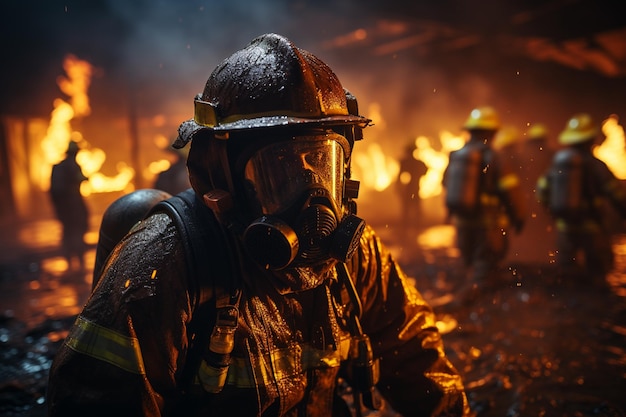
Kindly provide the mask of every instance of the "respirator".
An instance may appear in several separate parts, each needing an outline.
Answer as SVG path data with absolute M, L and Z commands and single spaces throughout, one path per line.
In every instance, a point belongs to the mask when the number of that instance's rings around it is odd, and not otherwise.
M 333 133 L 311 136 L 298 136 L 286 141 L 273 143 L 258 150 L 250 157 L 245 166 L 244 177 L 249 196 L 260 209 L 260 216 L 249 224 L 243 233 L 243 243 L 249 255 L 265 269 L 278 270 L 288 267 L 312 266 L 334 259 L 345 261 L 350 258 L 357 246 L 364 227 L 364 221 L 351 212 L 350 198 L 356 198 L 358 182 L 346 180 L 346 163 L 350 150 L 349 144 L 343 136 Z

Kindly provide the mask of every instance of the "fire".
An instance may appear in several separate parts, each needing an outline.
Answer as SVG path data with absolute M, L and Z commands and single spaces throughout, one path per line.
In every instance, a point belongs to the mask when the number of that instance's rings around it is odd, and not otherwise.
M 384 152 L 381 145 L 377 142 L 373 142 L 367 147 L 365 152 L 361 151 L 356 152 L 353 156 L 354 168 L 359 170 L 358 178 L 364 186 L 379 192 L 385 190 L 395 180 L 399 173 L 400 164 L 397 160 Z M 384 130 L 387 125 L 382 115 L 381 106 L 379 103 L 371 103 L 368 108 L 368 114 L 375 127 Z M 372 139 L 376 141 L 376 134 L 377 130 L 374 130 Z
M 58 78 L 57 83 L 62 92 L 69 96 L 69 102 L 58 97 L 53 103 L 54 108 L 52 112 L 49 126 L 41 145 L 45 159 L 40 177 L 47 180 L 47 184 L 42 184 L 44 189 L 49 188 L 49 180 L 52 166 L 61 161 L 64 157 L 70 141 L 76 141 L 81 148 L 77 155 L 77 161 L 84 173 L 89 179 L 81 185 L 81 194 L 85 196 L 96 193 L 126 190 L 134 176 L 134 170 L 122 162 L 117 165 L 118 174 L 110 178 L 99 172 L 106 158 L 106 154 L 102 149 L 91 147 L 83 137 L 81 133 L 72 129 L 71 123 L 73 119 L 89 116 L 91 110 L 87 93 L 93 73 L 93 65 L 70 54 L 66 56 L 63 66 L 67 76 Z
M 377 143 L 372 143 L 367 149 L 365 153 L 361 152 L 354 155 L 354 163 L 361 169 L 359 178 L 364 185 L 377 191 L 383 191 L 391 184 L 398 174 L 399 170 L 399 165 L 398 161 L 384 153 L 381 146 Z
M 444 170 L 447 166 L 449 153 L 453 150 L 459 149 L 465 142 L 465 138 L 446 131 L 441 131 L 439 139 L 442 149 L 436 150 L 431 144 L 431 140 L 425 136 L 420 136 L 415 139 L 415 148 L 413 152 L 413 158 L 422 160 L 428 166 L 428 171 L 420 180 L 419 197 L 423 199 L 438 196 L 443 192 L 441 183 Z M 359 178 L 364 186 L 379 191 L 384 191 L 395 181 L 402 181 L 400 170 L 399 161 L 385 153 L 379 143 L 373 143 L 363 152 L 355 152 L 354 163 L 359 169 Z
M 593 152 L 596 157 L 606 163 L 615 176 L 621 179 L 626 179 L 626 141 L 623 127 L 619 125 L 618 115 L 612 115 L 602 123 L 602 131 L 606 137 L 602 144 L 594 148 Z
M 419 198 L 423 199 L 440 195 L 443 191 L 442 186 L 442 180 L 443 174 L 448 164 L 448 156 L 451 151 L 458 149 L 465 143 L 465 139 L 443 130 L 440 134 L 441 150 L 437 151 L 431 146 L 431 142 L 426 136 L 419 136 L 415 142 L 416 148 L 413 153 L 414 158 L 423 160 L 428 168 L 427 172 L 420 180 Z
M 90 85 L 93 72 L 93 67 L 88 62 L 80 60 L 75 56 L 70 54 L 65 58 L 63 67 L 69 77 L 59 77 L 57 81 L 60 90 L 70 97 L 71 105 L 77 117 L 83 117 L 88 116 L 91 112 L 87 91 Z

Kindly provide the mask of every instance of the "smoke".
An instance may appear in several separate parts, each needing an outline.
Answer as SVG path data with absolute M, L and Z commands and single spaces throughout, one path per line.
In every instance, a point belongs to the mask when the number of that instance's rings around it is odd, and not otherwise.
M 479 9 L 459 1 L 426 2 L 422 1 L 379 2 L 372 0 L 260 0 L 195 0 L 180 2 L 164 0 L 94 0 L 90 2 L 47 0 L 33 8 L 16 1 L 5 7 L 3 34 L 12 35 L 7 56 L 20 56 L 17 65 L 2 68 L 25 79 L 2 76 L 4 109 L 42 109 L 39 113 L 47 116 L 51 101 L 58 93 L 54 80 L 61 71 L 62 58 L 71 53 L 92 63 L 99 70 L 91 86 L 94 119 L 116 113 L 127 115 L 131 106 L 139 116 L 167 115 L 180 121 L 191 116 L 193 96 L 201 91 L 209 74 L 220 61 L 262 33 L 278 32 L 328 62 L 345 86 L 357 96 L 364 116 L 371 105 L 379 105 L 386 127 L 384 133 L 375 126 L 367 133 L 399 144 L 420 134 L 435 138 L 441 130 L 458 130 L 472 107 L 488 104 L 497 108 L 507 123 L 517 125 L 522 132 L 528 123 L 541 121 L 557 132 L 572 113 L 586 110 L 600 120 L 613 113 L 623 116 L 626 111 L 623 98 L 626 39 L 610 18 L 613 14 L 586 0 L 552 2 L 543 7 L 526 4 L 506 5 L 494 0 Z M 45 87 L 51 90 L 44 99 L 31 100 L 44 94 Z M 571 10 L 577 13 L 572 20 L 567 13 Z

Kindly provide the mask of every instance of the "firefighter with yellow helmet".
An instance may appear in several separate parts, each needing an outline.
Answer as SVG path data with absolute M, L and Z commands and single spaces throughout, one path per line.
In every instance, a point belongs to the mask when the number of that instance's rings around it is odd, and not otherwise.
M 526 137 L 522 148 L 525 159 L 523 167 L 524 175 L 524 181 L 528 183 L 526 189 L 534 191 L 537 180 L 545 171 L 548 167 L 554 155 L 553 145 L 550 141 L 550 133 L 547 126 L 543 123 L 539 122 L 531 124 L 526 132 Z M 532 196 L 534 200 L 534 192 Z
M 55 358 L 50 372 L 49 415 L 130 416 L 336 416 L 351 415 L 341 396 L 339 377 L 351 386 L 357 414 L 363 407 L 380 408 L 381 398 L 402 415 L 469 416 L 469 409 L 461 378 L 445 354 L 432 309 L 412 285 L 371 228 L 355 215 L 358 182 L 350 178 L 351 150 L 370 120 L 359 115 L 355 98 L 344 89 L 328 65 L 282 36 L 266 33 L 224 60 L 210 75 L 203 92 L 196 97 L 194 118 L 181 124 L 175 147 L 191 146 L 187 161 L 197 209 L 206 219 L 197 232 L 208 241 L 206 250 L 200 253 L 200 265 L 209 264 L 193 282 L 184 258 L 186 243 L 168 215 L 155 211 L 132 229 L 113 250 L 91 296 Z
M 478 292 L 488 286 L 497 285 L 499 280 L 498 267 L 508 250 L 508 232 L 511 227 L 518 233 L 522 230 L 525 219 L 525 209 L 518 171 L 515 163 L 499 154 L 493 147 L 493 140 L 501 126 L 499 115 L 491 106 L 473 108 L 463 127 L 469 134 L 469 138 L 463 147 L 450 153 L 448 165 L 444 173 L 443 182 L 446 192 L 445 203 L 452 221 L 456 229 L 457 245 L 466 266 L 470 268 L 466 292 L 467 301 L 471 301 Z
M 611 205 L 622 218 L 626 218 L 626 189 L 604 162 L 594 156 L 593 148 L 601 132 L 589 113 L 577 113 L 570 118 L 558 138 L 559 144 L 563 147 L 556 152 L 549 168 L 537 181 L 537 192 L 539 200 L 547 209 L 553 218 L 556 230 L 556 262 L 560 275 L 566 279 L 587 278 L 592 282 L 604 286 L 606 274 L 613 268 L 614 257 L 612 247 L 612 234 L 610 226 L 605 223 L 609 217 L 607 207 Z

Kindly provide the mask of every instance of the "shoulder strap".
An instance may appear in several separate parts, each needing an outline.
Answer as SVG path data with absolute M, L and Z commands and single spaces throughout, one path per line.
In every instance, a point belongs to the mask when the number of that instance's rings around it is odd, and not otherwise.
M 193 297 L 193 316 L 188 326 L 190 345 L 185 366 L 181 375 L 180 386 L 183 393 L 189 388 L 202 358 L 203 351 L 209 346 L 210 333 L 220 315 L 218 311 L 224 304 L 229 305 L 233 294 L 239 294 L 233 268 L 234 262 L 230 241 L 225 231 L 215 217 L 214 213 L 199 200 L 191 188 L 155 205 L 151 212 L 165 212 L 171 217 L 181 237 L 186 259 L 190 292 Z
M 185 257 L 189 273 L 189 287 L 194 299 L 194 308 L 213 296 L 213 288 L 216 279 L 221 279 L 220 284 L 231 286 L 226 277 L 230 276 L 230 268 L 225 261 L 229 260 L 230 256 L 227 249 L 226 238 L 212 211 L 203 205 L 197 198 L 193 189 L 189 189 L 156 204 L 150 212 L 165 212 L 171 217 L 181 237 L 181 241 L 185 250 Z

